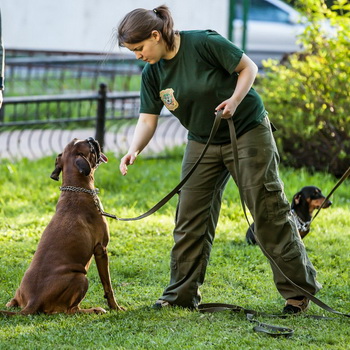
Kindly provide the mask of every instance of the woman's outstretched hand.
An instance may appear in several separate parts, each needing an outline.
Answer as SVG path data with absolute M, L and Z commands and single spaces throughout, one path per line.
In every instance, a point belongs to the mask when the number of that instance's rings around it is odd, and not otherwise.
M 119 168 L 122 175 L 125 176 L 127 173 L 128 169 L 128 165 L 132 165 L 136 159 L 138 154 L 138 152 L 134 152 L 136 153 L 129 153 L 127 154 L 122 158 L 121 159 Z

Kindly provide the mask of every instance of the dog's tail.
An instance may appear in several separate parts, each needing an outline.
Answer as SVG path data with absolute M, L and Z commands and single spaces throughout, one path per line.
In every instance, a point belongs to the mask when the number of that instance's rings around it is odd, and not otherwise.
M 21 315 L 21 313 L 19 312 L 14 312 L 2 310 L 0 310 L 0 315 L 5 316 L 12 316 Z
M 27 316 L 31 314 L 35 314 L 38 312 L 35 312 L 27 310 L 27 308 L 25 308 L 17 312 L 10 311 L 4 310 L 0 310 L 0 317 L 1 315 L 6 317 L 7 316 Z
M 254 232 L 255 228 L 254 227 L 254 223 L 252 223 L 248 229 L 246 233 L 246 240 L 248 244 L 252 245 L 256 245 L 257 243 L 255 239 Z
M 14 311 L 0 310 L 0 315 L 7 316 L 16 316 L 18 315 L 25 316 L 38 313 L 38 308 L 37 304 L 29 303 L 21 310 L 16 312 L 17 311 Z M 17 307 L 19 306 L 17 301 L 16 299 L 12 299 L 9 303 L 6 304 L 7 307 Z

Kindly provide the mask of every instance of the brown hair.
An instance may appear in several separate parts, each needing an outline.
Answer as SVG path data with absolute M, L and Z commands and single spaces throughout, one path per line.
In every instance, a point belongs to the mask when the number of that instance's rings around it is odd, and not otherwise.
M 120 23 L 118 27 L 117 35 L 117 39 L 120 47 L 124 46 L 125 43 L 132 44 L 136 44 L 149 38 L 153 30 L 157 30 L 161 33 L 162 37 L 166 44 L 168 50 L 175 50 L 175 33 L 173 29 L 173 20 L 169 9 L 166 5 L 162 5 L 151 10 L 148 10 L 141 8 L 136 9 L 128 13 Z

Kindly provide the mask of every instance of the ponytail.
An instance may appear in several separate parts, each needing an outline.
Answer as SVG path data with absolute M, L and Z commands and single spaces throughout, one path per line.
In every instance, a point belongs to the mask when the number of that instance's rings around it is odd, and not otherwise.
M 136 9 L 128 13 L 120 23 L 118 27 L 117 36 L 118 43 L 120 47 L 123 47 L 125 43 L 130 44 L 136 44 L 149 38 L 153 30 L 156 30 L 161 33 L 162 37 L 166 44 L 168 50 L 171 51 L 175 49 L 175 33 L 173 28 L 174 24 L 169 8 L 165 5 L 162 5 L 151 10 L 141 9 L 142 8 Z

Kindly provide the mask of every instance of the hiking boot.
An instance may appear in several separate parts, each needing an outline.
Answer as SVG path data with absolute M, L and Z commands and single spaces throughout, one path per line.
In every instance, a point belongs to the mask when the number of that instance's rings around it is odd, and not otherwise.
M 283 309 L 283 313 L 286 314 L 295 314 L 293 315 L 299 314 L 306 311 L 308 309 L 309 305 L 309 299 L 308 299 L 305 297 L 301 297 L 301 299 L 300 300 L 296 299 L 287 299 L 286 303 Z

